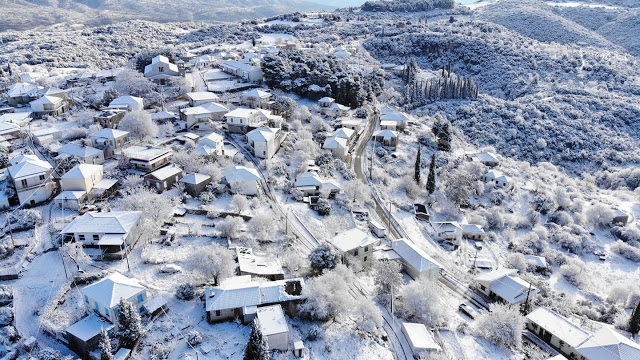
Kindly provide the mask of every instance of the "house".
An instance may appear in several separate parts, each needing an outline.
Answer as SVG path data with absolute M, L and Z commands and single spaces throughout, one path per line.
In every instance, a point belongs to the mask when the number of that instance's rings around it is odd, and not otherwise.
M 339 120 L 339 126 L 343 128 L 347 128 L 353 130 L 357 133 L 359 133 L 362 127 L 363 123 L 364 122 L 360 119 L 350 118 L 344 118 Z
M 257 311 L 258 326 L 262 335 L 265 339 L 268 345 L 269 350 L 286 351 L 289 349 L 289 329 L 281 304 L 266 306 L 258 308 Z
M 70 349 L 83 358 L 90 358 L 90 353 L 98 349 L 101 337 L 101 331 L 104 329 L 111 336 L 113 335 L 115 326 L 101 317 L 93 313 L 65 329 L 64 336 L 67 340 L 69 349 Z
M 618 209 L 614 209 L 614 217 L 612 220 L 612 224 L 622 224 L 622 226 L 626 226 L 629 220 L 629 215 L 626 213 Z
M 154 171 L 144 176 L 144 181 L 146 186 L 154 188 L 160 193 L 171 188 L 174 184 L 178 182 L 183 175 L 183 170 L 173 164 L 170 164 Z
M 485 233 L 481 226 L 476 224 L 461 224 L 462 230 L 462 237 L 473 240 L 484 240 L 486 234 Z
M 355 134 L 356 134 L 354 130 L 347 128 L 339 128 L 334 131 L 333 136 L 333 137 L 346 139 L 348 145 L 352 143 L 355 138 Z
M 133 171 L 142 174 L 147 174 L 166 165 L 171 161 L 172 151 L 163 149 L 143 146 L 131 146 L 122 150 L 122 154 L 129 159 L 129 163 Z
M 605 325 L 591 337 L 581 344 L 577 346 L 576 350 L 581 355 L 582 359 L 589 360 L 603 359 L 612 360 L 617 360 L 640 359 L 640 344 L 624 336 L 619 333 L 609 325 Z
M 385 238 L 387 229 L 382 224 L 378 222 L 373 220 L 369 220 L 369 227 L 370 229 L 376 236 L 380 238 Z
M 223 105 L 217 103 L 209 102 L 198 106 L 189 108 L 180 109 L 180 117 L 186 124 L 183 129 L 189 129 L 193 127 L 197 129 L 204 130 L 211 128 L 211 120 L 218 121 L 223 119 L 224 115 L 228 113 L 229 109 Z
M 201 174 L 197 173 L 190 173 L 179 180 L 185 187 L 186 192 L 193 197 L 197 197 L 201 192 L 205 190 L 207 186 L 211 181 L 211 176 Z
M 30 111 L 26 111 L 22 112 L 6 113 L 0 115 L 0 122 L 10 123 L 21 127 L 25 127 L 31 122 L 32 118 Z
M 61 233 L 65 242 L 72 241 L 82 243 L 85 249 L 98 249 L 98 256 L 108 259 L 122 259 L 125 255 L 126 247 L 132 246 L 138 239 L 140 235 L 139 223 L 142 212 L 138 211 L 114 211 L 112 212 L 88 212 L 76 218 L 63 229 Z
M 189 64 L 193 67 L 197 69 L 202 69 L 210 66 L 214 62 L 214 58 L 211 56 L 207 54 L 205 54 L 193 59 L 189 61 Z
M 344 161 L 346 160 L 348 151 L 348 140 L 344 138 L 331 137 L 327 137 L 323 144 L 323 149 L 330 150 L 333 156 Z
M 402 332 L 406 337 L 415 359 L 420 359 L 427 353 L 437 351 L 441 351 L 441 347 L 436 343 L 431 332 L 426 328 L 425 324 L 402 322 Z
M 511 184 L 511 179 L 505 175 L 500 171 L 496 170 L 490 170 L 482 176 L 482 181 L 493 184 L 497 187 L 502 188 L 508 188 Z
M 249 275 L 253 277 L 262 277 L 272 281 L 284 279 L 284 272 L 281 264 L 279 260 L 256 255 L 253 252 L 251 248 L 237 247 L 236 250 L 237 261 L 239 265 L 239 275 Z
M 56 188 L 56 184 L 53 177 L 53 168 L 48 162 L 39 160 L 25 159 L 25 160 L 9 167 L 7 170 L 12 180 L 17 193 L 20 204 L 34 205 L 45 201 L 51 197 Z
M 320 110 L 322 114 L 336 118 L 340 117 L 345 116 L 347 115 L 350 108 L 348 107 L 334 102 L 328 107 L 321 107 Z
M 485 273 L 475 278 L 475 280 L 478 285 L 478 290 L 483 294 L 491 298 L 496 298 L 510 304 L 518 304 L 522 303 L 527 299 L 539 292 L 539 290 L 516 275 L 518 270 L 512 269 L 504 269 L 504 268 Z
M 40 127 L 31 130 L 32 137 L 37 144 L 44 146 L 56 140 L 60 140 L 62 137 L 62 131 L 54 126 L 50 125 Z
M 528 265 L 532 266 L 536 271 L 542 271 L 548 268 L 548 264 L 545 258 L 541 256 L 529 255 L 525 255 L 525 260 L 527 264 Z
M 106 128 L 90 134 L 90 138 L 92 146 L 101 150 L 104 152 L 104 157 L 107 158 L 114 156 L 118 152 L 129 142 L 129 132 L 120 130 Z
M 62 207 L 68 207 L 76 210 L 79 209 L 86 199 L 88 194 L 96 184 L 103 180 L 103 165 L 79 164 L 74 167 L 61 177 L 61 184 L 62 192 L 53 200 Z
M 93 309 L 98 314 L 113 324 L 117 324 L 118 308 L 119 303 L 122 299 L 135 305 L 139 312 L 144 312 L 143 304 L 147 299 L 147 292 L 145 287 L 141 285 L 135 280 L 125 276 L 117 272 L 115 272 L 94 283 L 84 287 L 80 291 L 83 297 L 85 303 L 89 309 Z
M 88 146 L 83 146 L 73 143 L 68 143 L 58 148 L 58 152 L 60 155 L 55 159 L 60 159 L 68 157 L 76 157 L 81 163 L 88 164 L 102 164 L 104 161 L 104 151 Z
M 264 108 L 268 109 L 271 107 L 273 95 L 270 92 L 258 89 L 251 89 L 241 93 L 241 104 L 247 106 L 251 108 Z
M 37 97 L 37 93 L 40 88 L 36 85 L 31 84 L 23 82 L 19 82 L 13 84 L 9 86 L 6 93 L 7 99 L 7 103 L 12 106 L 21 105 L 26 105 Z
M 436 234 L 440 239 L 448 241 L 455 245 L 459 245 L 463 232 L 462 227 L 458 223 L 454 221 L 455 222 L 432 222 L 431 224 Z
M 415 244 L 412 241 L 404 239 L 399 239 L 390 242 L 390 248 L 398 254 L 403 265 L 403 269 L 414 279 L 425 276 L 431 279 L 439 279 L 441 266 L 440 264 L 428 255 Z
M 194 153 L 203 156 L 220 156 L 224 155 L 224 140 L 223 136 L 217 133 L 211 133 L 199 139 Z
M 397 125 L 398 125 L 396 121 L 386 120 L 382 121 L 380 121 L 380 126 L 381 130 L 387 130 L 396 131 L 398 127 Z
M 180 76 L 180 73 L 177 65 L 170 62 L 168 58 L 162 55 L 158 55 L 152 59 L 152 63 L 145 66 L 144 71 L 144 77 L 160 85 L 166 85 L 170 79 Z
M 128 96 L 121 96 L 115 99 L 107 106 L 111 109 L 123 109 L 129 111 L 140 111 L 144 109 L 144 103 L 142 98 L 126 95 Z
M 21 132 L 21 128 L 19 125 L 7 122 L 0 122 L 0 136 L 2 136 L 7 141 L 15 139 L 20 137 Z
M 196 55 L 188 51 L 185 52 L 177 56 L 185 62 L 187 62 L 197 57 L 196 56 Z
M 328 191 L 332 195 L 337 193 L 340 191 L 340 187 L 332 182 L 326 181 L 321 180 L 318 174 L 314 172 L 306 172 L 297 175 L 294 184 L 295 188 L 303 193 L 303 196 L 315 196 L 319 195 L 321 191 Z
M 127 112 L 127 110 L 121 109 L 108 109 L 103 111 L 97 115 L 93 117 L 94 121 L 99 123 L 103 128 L 113 128 L 111 129 L 117 128 L 120 122 Z
M 335 99 L 330 97 L 324 97 L 318 100 L 318 106 L 322 108 L 328 108 L 335 103 Z
M 399 135 L 397 131 L 394 131 L 386 129 L 378 131 L 373 134 L 375 141 L 379 142 L 386 146 L 390 147 L 394 149 L 397 147 L 398 141 L 398 137 Z
M 379 241 L 379 240 L 371 238 L 368 234 L 357 228 L 353 228 L 344 232 L 340 233 L 329 239 L 329 242 L 337 248 L 343 255 L 350 255 L 365 263 L 371 262 L 374 248 Z
M 564 317 L 545 307 L 539 307 L 525 317 L 526 328 L 542 340 L 551 346 L 560 353 L 567 358 L 580 359 L 581 357 L 576 348 L 581 344 L 591 337 L 590 333 L 582 329 Z
M 265 306 L 280 304 L 289 315 L 296 316 L 296 305 L 305 298 L 302 292 L 304 285 L 304 280 L 300 278 L 272 281 L 252 281 L 251 276 L 238 276 L 223 280 L 219 286 L 206 288 L 205 293 L 205 307 L 207 314 L 207 320 L 212 323 L 231 320 L 238 318 L 245 324 L 250 323 L 256 318 L 258 309 Z
M 481 153 L 468 154 L 467 157 L 468 160 L 473 161 L 481 162 L 483 164 L 487 166 L 494 167 L 498 165 L 500 161 L 499 160 L 495 153 L 489 152 L 479 152 Z
M 163 123 L 172 122 L 179 119 L 179 116 L 172 112 L 166 111 L 164 110 L 159 112 L 153 113 L 151 115 L 151 119 L 155 122 L 159 123 Z
M 280 117 L 272 116 L 270 111 L 258 109 L 238 108 L 229 112 L 224 116 L 227 126 L 227 130 L 231 133 L 240 133 L 245 134 L 251 130 L 267 125 L 270 119 L 270 118 L 275 120 Z
M 16 165 L 23 162 L 28 161 L 37 161 L 41 160 L 35 155 L 31 154 L 23 154 L 10 159 L 9 164 L 12 165 Z
M 385 107 L 381 109 L 381 114 L 379 119 L 381 123 L 384 122 L 391 122 L 395 123 L 396 127 L 395 129 L 391 129 L 389 130 L 396 130 L 396 129 L 401 130 L 405 128 L 409 124 L 409 117 L 397 109 L 389 107 Z
M 261 69 L 235 60 L 227 60 L 221 62 L 220 66 L 223 71 L 227 73 L 243 79 L 249 82 L 258 82 L 262 81 L 263 77 L 263 73 Z
M 218 101 L 218 97 L 216 94 L 209 92 L 191 92 L 186 94 L 190 106 L 193 107 L 201 105 L 206 103 Z
M 41 118 L 45 116 L 50 116 L 57 117 L 69 110 L 69 102 L 59 97 L 48 95 L 40 97 L 36 100 L 30 102 L 31 110 L 33 114 L 34 118 Z
M 284 138 L 282 131 L 278 128 L 260 127 L 250 131 L 246 134 L 247 142 L 252 148 L 255 157 L 262 159 L 270 159 L 278 150 Z
M 246 195 L 257 195 L 258 191 L 258 182 L 261 178 L 257 170 L 252 168 L 248 168 L 243 166 L 233 166 L 235 167 L 226 168 L 223 172 L 223 176 L 231 191 L 235 193 Z

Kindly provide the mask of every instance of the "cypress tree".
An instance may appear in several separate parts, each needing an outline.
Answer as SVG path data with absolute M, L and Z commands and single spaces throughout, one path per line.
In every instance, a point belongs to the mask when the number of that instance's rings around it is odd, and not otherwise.
M 262 334 L 258 328 L 257 323 L 254 321 L 247 346 L 246 346 L 243 359 L 246 360 L 270 360 L 270 354 L 268 345 Z
M 99 348 L 101 349 L 101 355 L 100 359 L 103 360 L 114 360 L 114 354 L 113 356 L 112 351 L 111 342 L 109 336 L 106 330 L 102 329 L 101 330 L 101 336 L 99 344 Z
M 640 302 L 639 302 L 633 312 L 631 316 L 629 326 L 629 331 L 633 334 L 637 334 L 640 330 Z
M 121 299 L 118 305 L 118 335 L 123 346 L 127 348 L 132 348 L 136 343 L 144 334 L 144 330 L 139 313 L 135 306 L 131 303 L 123 299 Z
M 435 180 L 435 169 L 436 155 L 437 154 L 433 153 L 430 165 L 428 177 L 426 187 L 427 185 L 427 190 L 429 194 L 432 194 L 435 190 L 436 185 Z
M 417 154 L 415 163 L 414 178 L 417 184 L 421 183 L 420 182 L 421 161 L 421 147 L 419 143 L 419 146 Z

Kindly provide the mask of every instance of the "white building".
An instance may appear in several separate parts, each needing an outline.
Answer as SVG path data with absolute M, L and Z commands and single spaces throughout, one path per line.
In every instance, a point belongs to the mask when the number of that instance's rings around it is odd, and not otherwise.
M 441 239 L 449 241 L 455 245 L 459 245 L 462 237 L 463 232 L 462 228 L 458 222 L 452 221 L 454 222 L 432 222 L 431 224 L 437 236 Z
M 387 129 L 386 129 L 375 132 L 373 135 L 374 139 L 378 142 L 386 146 L 390 147 L 394 149 L 397 147 L 399 136 L 399 132 Z
M 258 89 L 251 89 L 241 93 L 241 102 L 242 104 L 251 108 L 270 108 L 271 102 L 273 96 L 270 92 Z
M 323 149 L 330 150 L 333 156 L 341 160 L 346 161 L 347 156 L 349 147 L 348 146 L 348 140 L 344 138 L 331 137 L 327 137 L 323 144 Z
M 227 129 L 230 133 L 240 133 L 245 134 L 251 130 L 260 127 L 268 126 L 269 120 L 277 121 L 283 119 L 280 117 L 271 115 L 271 112 L 267 110 L 242 108 L 237 108 L 225 114 L 224 119 L 225 117 Z
M 274 258 L 267 258 L 267 257 L 254 254 L 251 248 L 237 247 L 236 249 L 236 253 L 239 270 L 240 275 L 249 275 L 255 277 L 260 277 L 268 279 L 272 281 L 284 279 L 284 272 L 281 264 L 279 260 Z
M 482 180 L 486 183 L 490 183 L 494 185 L 499 188 L 508 188 L 511 184 L 511 179 L 505 175 L 500 171 L 496 170 L 491 170 L 483 175 Z
M 417 279 L 422 276 L 425 276 L 431 279 L 437 279 L 440 275 L 440 271 L 441 267 L 439 263 L 432 258 L 411 241 L 404 239 L 400 239 L 392 242 L 390 248 L 398 254 L 405 270 L 412 278 Z
M 25 160 L 9 167 L 7 170 L 13 182 L 21 205 L 27 204 L 32 205 L 45 201 L 51 197 L 56 187 L 53 177 L 53 168 L 48 162 L 39 160 L 25 159 Z
M 203 156 L 220 156 L 224 155 L 224 140 L 223 136 L 217 133 L 211 133 L 203 137 L 198 140 L 196 149 L 194 151 L 195 154 Z
M 83 146 L 73 143 L 67 143 L 58 149 L 59 156 L 55 159 L 60 160 L 64 158 L 72 156 L 75 157 L 83 163 L 86 164 L 102 164 L 104 161 L 104 153 L 102 150 L 98 149 L 88 146 Z
M 472 161 L 477 161 L 487 166 L 495 166 L 499 165 L 499 159 L 496 154 L 495 154 L 491 152 L 481 152 L 479 153 L 471 154 L 467 155 L 467 158 Z
M 6 93 L 7 99 L 8 104 L 13 106 L 21 104 L 26 104 L 33 100 L 37 97 L 37 92 L 41 89 L 39 86 L 23 82 L 19 82 L 13 84 L 9 86 Z
M 186 123 L 183 129 L 189 129 L 193 128 L 201 130 L 211 129 L 211 121 L 219 121 L 223 119 L 224 115 L 228 113 L 229 109 L 225 106 L 217 103 L 207 102 L 195 107 L 185 108 L 180 110 L 180 118 Z
M 185 94 L 189 101 L 189 105 L 193 107 L 201 105 L 210 102 L 214 102 L 218 100 L 218 96 L 216 94 L 209 92 L 192 92 Z
M 62 192 L 53 200 L 59 205 L 66 208 L 77 209 L 83 204 L 92 188 L 103 179 L 103 165 L 79 164 L 74 167 L 61 177 L 61 184 Z
M 112 323 L 117 323 L 118 313 L 118 306 L 121 299 L 133 303 L 140 313 L 144 311 L 143 305 L 147 298 L 147 294 L 146 289 L 135 280 L 124 276 L 119 273 L 115 272 L 100 280 L 81 289 L 84 301 L 88 308 L 93 310 L 100 315 Z
M 294 184 L 295 188 L 303 193 L 304 196 L 314 196 L 318 195 L 323 191 L 327 191 L 334 194 L 340 192 L 340 186 L 331 181 L 326 181 L 322 180 L 318 174 L 314 172 L 306 172 L 297 175 Z
M 485 232 L 480 225 L 474 224 L 461 224 L 462 230 L 462 236 L 465 238 L 473 240 L 484 240 L 485 236 Z
M 371 262 L 373 258 L 373 251 L 376 244 L 380 241 L 371 237 L 368 234 L 357 228 L 354 228 L 338 234 L 329 240 L 329 242 L 345 255 L 349 255 L 354 257 L 365 263 Z
M 177 166 L 173 164 L 170 164 L 154 171 L 144 176 L 144 181 L 146 186 L 154 188 L 160 193 L 171 188 L 174 184 L 178 182 L 183 175 L 183 171 Z
M 161 85 L 165 85 L 167 81 L 176 77 L 180 75 L 178 67 L 176 64 L 171 63 L 167 57 L 159 55 L 152 59 L 152 63 L 144 67 L 144 76 L 150 80 L 155 82 Z
M 491 297 L 498 298 L 510 304 L 519 304 L 524 302 L 528 297 L 530 298 L 540 291 L 537 288 L 517 276 L 517 270 L 513 269 L 506 269 L 502 268 L 491 272 L 485 273 L 475 278 L 475 280 L 478 285 L 478 290 L 485 295 Z
M 220 66 L 224 72 L 225 72 L 243 79 L 250 82 L 258 82 L 262 81 L 263 77 L 263 73 L 261 69 L 235 60 L 228 60 L 220 62 Z
M 47 115 L 57 117 L 64 113 L 68 111 L 69 107 L 69 102 L 60 97 L 47 95 L 39 98 L 35 100 L 30 102 L 31 110 L 35 118 L 40 118 Z
M 324 97 L 318 100 L 318 106 L 322 108 L 328 108 L 333 104 L 335 103 L 335 99 L 330 97 Z
M 270 350 L 287 351 L 289 348 L 289 330 L 286 318 L 280 304 L 257 308 L 257 313 L 258 323 L 262 336 L 266 338 L 267 343 Z
M 90 138 L 92 146 L 101 150 L 104 152 L 104 157 L 107 158 L 114 156 L 118 152 L 129 142 L 129 132 L 115 129 L 103 129 L 90 134 Z
M 278 150 L 282 141 L 281 130 L 278 128 L 259 127 L 251 131 L 246 134 L 248 144 L 252 147 L 255 158 L 266 159 L 270 159 Z
M 244 167 L 245 166 L 233 166 L 235 167 L 226 168 L 223 172 L 223 176 L 231 191 L 237 193 L 245 195 L 257 195 L 258 191 L 258 182 L 262 179 L 256 169 Z
M 132 146 L 122 150 L 123 155 L 129 159 L 129 163 L 134 171 L 141 174 L 146 174 L 169 164 L 173 152 L 169 150 L 142 146 Z
M 402 332 L 406 337 L 414 356 L 414 358 L 419 359 L 427 353 L 437 351 L 441 351 L 441 347 L 436 343 L 431 333 L 424 324 L 402 322 Z
M 140 111 L 144 109 L 144 103 L 142 98 L 126 95 L 128 96 L 121 96 L 115 99 L 110 103 L 108 107 L 114 109 L 124 109 L 128 111 Z

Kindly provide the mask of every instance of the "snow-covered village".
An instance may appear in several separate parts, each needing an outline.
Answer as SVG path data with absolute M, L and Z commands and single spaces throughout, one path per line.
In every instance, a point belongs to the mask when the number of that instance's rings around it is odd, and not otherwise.
M 13 360 L 220 360 L 224 359 L 499 360 L 640 360 L 640 2 L 633 0 L 259 0 L 238 2 L 200 0 L 158 1 L 15 1 L 0 1 L 0 227 L 0 359 Z

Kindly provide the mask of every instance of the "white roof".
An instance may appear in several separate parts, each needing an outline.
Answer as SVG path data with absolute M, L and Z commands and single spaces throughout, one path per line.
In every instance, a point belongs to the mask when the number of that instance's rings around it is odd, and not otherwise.
M 609 326 L 605 325 L 583 344 L 579 345 L 576 349 L 579 353 L 589 359 L 625 360 L 635 360 L 640 359 L 640 345 L 637 343 L 623 336 Z
M 4 114 L 0 115 L 0 121 L 12 123 L 22 123 L 26 121 L 30 121 L 31 117 L 31 112 L 25 112 L 17 112 Z
M 475 155 L 478 160 L 479 161 L 483 163 L 494 162 L 499 162 L 499 160 L 495 154 L 491 152 L 479 152 L 481 153 L 476 153 Z
M 278 260 L 255 255 L 252 253 L 251 249 L 241 247 L 236 249 L 238 263 L 240 271 L 259 276 L 267 275 L 284 274 L 282 266 Z
M 338 234 L 333 237 L 329 241 L 341 251 L 346 252 L 365 246 L 374 244 L 377 241 L 367 235 L 368 234 L 357 228 L 354 228 Z
M 204 156 L 209 156 L 217 153 L 216 148 L 207 144 L 203 144 L 205 145 L 199 145 L 193 152 L 194 154 Z
M 223 142 L 224 140 L 223 136 L 217 133 L 213 132 L 203 137 L 198 140 L 198 144 L 206 144 L 214 147 L 219 143 Z
M 317 186 L 321 186 L 322 185 L 322 181 L 316 173 L 312 172 L 306 172 L 304 173 L 298 174 L 296 177 L 295 183 L 295 187 Z
M 12 123 L 4 122 L 0 122 L 0 134 L 4 134 L 18 131 L 20 130 L 20 126 Z
M 10 85 L 8 88 L 7 95 L 9 97 L 14 97 L 33 94 L 39 90 L 38 86 L 22 82 L 21 82 Z
M 161 111 L 159 112 L 158 112 L 151 114 L 151 118 L 154 120 L 163 119 L 174 119 L 179 117 L 175 114 L 176 113 L 165 111 Z
M 526 262 L 535 266 L 543 268 L 547 268 L 547 263 L 545 258 L 540 256 L 530 255 L 525 255 L 525 258 Z
M 62 234 L 81 233 L 92 233 L 115 234 L 125 234 L 129 232 L 139 219 L 142 213 L 141 211 L 115 211 L 113 212 L 88 212 L 76 218 L 62 230 Z
M 247 138 L 253 141 L 263 142 L 267 142 L 274 139 L 276 134 L 280 130 L 277 128 L 260 127 L 251 131 L 246 134 Z
M 328 103 L 332 103 L 335 102 L 335 99 L 330 97 L 324 97 L 320 99 L 319 98 L 318 102 Z
M 441 350 L 440 346 L 435 342 L 432 335 L 429 331 L 424 324 L 403 322 L 402 325 L 404 331 L 407 336 L 407 340 L 412 344 L 414 349 L 418 351 Z
M 257 316 L 260 327 L 261 332 L 263 336 L 267 336 L 276 334 L 287 333 L 288 331 L 288 325 L 282 309 L 281 305 L 271 305 L 273 306 L 260 307 L 257 311 Z
M 111 139 L 116 139 L 127 135 L 130 132 L 114 129 L 107 128 L 100 130 L 89 135 L 92 137 L 95 137 Z
M 464 233 L 479 234 L 483 234 L 485 233 L 481 226 L 476 224 L 461 224 L 462 229 Z
M 188 93 L 185 95 L 193 101 L 214 101 L 218 99 L 218 97 L 216 94 L 209 92 L 190 92 L 192 93 Z
M 11 158 L 10 163 L 14 165 L 27 161 L 38 161 L 39 159 L 36 155 L 30 154 L 24 154 Z
M 78 200 L 85 196 L 87 192 L 83 191 L 63 191 L 53 199 L 60 201 L 65 200 Z
M 346 106 L 337 103 L 333 103 L 329 108 L 333 110 L 349 110 L 350 108 Z
M 66 332 L 81 340 L 85 342 L 99 335 L 102 329 L 108 331 L 112 329 L 114 325 L 108 322 L 101 317 L 93 313 L 65 329 Z
M 246 97 L 255 97 L 263 99 L 267 99 L 271 97 L 272 95 L 271 93 L 263 90 L 257 89 L 253 89 L 242 92 L 242 95 Z
M 165 180 L 171 177 L 182 173 L 182 169 L 181 169 L 177 166 L 173 164 L 169 164 L 146 175 L 145 177 L 153 177 L 159 180 Z
M 221 62 L 220 65 L 224 67 L 236 68 L 240 70 L 247 71 L 247 72 L 258 71 L 261 69 L 235 60 L 227 60 Z
M 323 148 L 326 149 L 346 149 L 347 147 L 347 139 L 343 138 L 331 137 L 327 137 L 329 138 L 326 138 L 323 144 Z
M 519 277 L 514 276 L 516 270 L 510 269 L 500 269 L 492 272 L 481 275 L 476 278 L 477 281 L 484 282 L 488 282 L 489 288 L 490 290 L 504 300 L 512 304 L 516 304 L 526 299 L 527 294 L 534 295 L 540 291 Z
M 508 177 L 498 170 L 489 170 L 484 176 L 490 179 L 499 180 L 506 181 L 504 182 L 508 182 L 510 181 L 509 177 Z
M 30 104 L 56 104 L 63 101 L 61 98 L 53 96 L 47 95 L 45 95 L 34 101 L 30 102 Z
M 139 97 L 129 96 L 131 95 L 127 95 L 125 96 L 121 96 L 113 100 L 109 105 L 109 107 L 112 107 L 120 105 L 138 104 L 142 106 L 143 102 L 143 99 Z
M 190 173 L 182 178 L 180 181 L 181 182 L 194 185 L 199 184 L 211 179 L 211 177 L 210 176 L 197 173 Z
M 58 149 L 58 152 L 75 156 L 77 156 L 81 158 L 85 158 L 91 156 L 102 153 L 102 150 L 87 146 L 83 146 L 73 143 L 69 143 L 62 146 Z
M 256 113 L 260 113 L 260 109 L 239 108 L 238 108 L 229 112 L 224 116 L 229 117 L 247 118 Z
M 434 228 L 437 232 L 453 232 L 453 233 L 457 232 L 462 231 L 462 227 L 460 226 L 458 222 L 452 221 L 454 222 L 435 222 L 431 223 Z
M 225 106 L 221 104 L 213 102 L 208 102 L 200 105 L 211 113 L 226 112 L 230 110 Z
M 408 117 L 402 113 L 398 111 L 391 111 L 387 113 L 384 113 L 380 118 L 380 120 L 389 121 L 393 121 L 400 122 L 408 120 Z
M 153 64 L 160 63 L 167 64 L 169 68 L 169 70 L 174 72 L 178 72 L 178 68 L 176 64 L 171 63 L 167 57 L 166 56 L 158 55 L 152 59 L 152 63 L 148 65 L 145 66 L 144 71 L 145 74 L 153 70 Z
M 342 138 L 349 139 L 354 135 L 355 131 L 351 129 L 347 128 L 339 128 L 334 132 L 333 136 L 338 138 Z
M 259 174 L 257 170 L 253 168 L 249 168 L 242 166 L 236 166 L 227 168 L 223 171 L 223 175 L 228 183 L 244 182 L 251 181 L 258 181 L 261 179 Z
M 545 307 L 540 307 L 535 310 L 526 316 L 527 320 L 540 326 L 557 337 L 558 338 L 574 348 L 590 337 L 590 334 L 571 322 L 567 319 Z
M 89 178 L 94 174 L 102 172 L 103 168 L 103 165 L 83 164 L 78 164 L 61 177 L 63 179 L 85 179 Z
M 112 308 L 117 305 L 120 299 L 128 299 L 145 290 L 146 289 L 135 280 L 124 276 L 117 272 L 115 272 L 101 280 L 85 287 L 81 290 L 82 293 L 104 305 L 110 308 Z
M 290 295 L 285 291 L 285 287 L 288 282 L 298 282 L 304 288 L 304 280 L 301 278 L 264 282 L 255 282 L 251 281 L 251 275 L 228 278 L 222 281 L 220 286 L 207 288 L 205 293 L 206 311 L 210 311 L 241 308 L 255 306 L 263 304 L 273 304 L 289 300 L 300 299 L 304 297 L 303 295 Z
M 377 131 L 377 132 L 373 134 L 376 137 L 390 138 L 394 138 L 398 137 L 398 133 L 397 131 L 393 131 L 388 129 L 384 129 L 384 130 Z
M 25 177 L 32 175 L 48 172 L 53 168 L 48 162 L 40 160 L 27 160 L 14 165 L 9 167 L 8 169 L 10 176 L 14 179 Z
M 419 272 L 427 271 L 436 268 L 441 268 L 440 265 L 412 242 L 404 239 L 399 239 L 399 240 L 391 242 L 391 248 L 411 266 Z
M 172 153 L 170 150 L 141 146 L 131 146 L 123 150 L 123 153 L 128 157 L 133 160 L 137 160 L 150 161 L 154 159 L 158 158 L 162 156 L 169 155 Z

